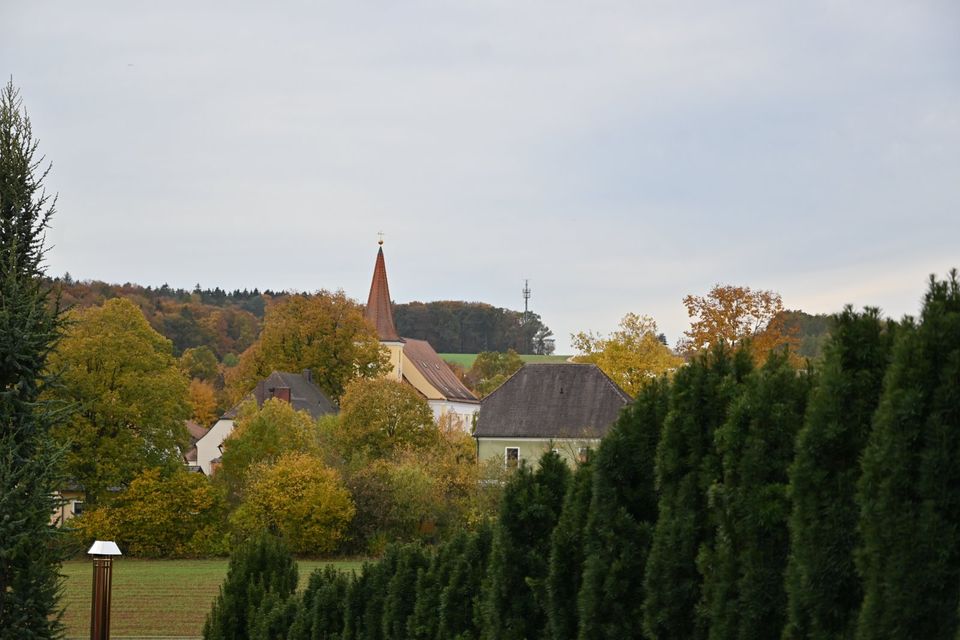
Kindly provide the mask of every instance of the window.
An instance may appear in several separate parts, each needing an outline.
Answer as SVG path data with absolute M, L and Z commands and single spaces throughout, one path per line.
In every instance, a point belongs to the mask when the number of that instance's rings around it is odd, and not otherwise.
M 508 468 L 516 468 L 519 463 L 519 448 L 515 447 L 507 447 L 505 450 L 505 466 Z
M 81 501 L 74 501 L 72 505 L 72 512 L 74 516 L 78 516 L 83 513 L 84 503 Z
M 585 463 L 592 448 L 588 447 L 579 447 L 577 450 L 577 455 L 579 463 Z

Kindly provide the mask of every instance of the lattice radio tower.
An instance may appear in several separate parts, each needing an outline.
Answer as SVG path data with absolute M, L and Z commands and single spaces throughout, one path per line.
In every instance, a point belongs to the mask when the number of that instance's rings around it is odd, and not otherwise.
M 529 300 L 531 296 L 531 290 L 529 286 L 529 280 L 525 278 L 525 284 L 522 292 L 524 300 L 524 315 L 523 313 L 522 323 L 525 324 L 527 320 L 529 310 L 528 306 Z

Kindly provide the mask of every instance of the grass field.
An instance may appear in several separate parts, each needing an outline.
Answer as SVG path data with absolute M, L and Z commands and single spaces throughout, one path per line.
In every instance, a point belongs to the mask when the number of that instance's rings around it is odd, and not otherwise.
M 111 616 L 111 637 L 117 640 L 124 638 L 200 638 L 205 618 L 226 574 L 228 563 L 226 559 L 202 560 L 141 560 L 120 558 L 114 563 Z M 64 563 L 65 587 L 62 603 L 67 607 L 64 618 L 67 638 L 89 638 L 89 622 L 92 582 L 92 563 L 86 559 Z M 363 561 L 342 561 L 336 562 L 303 560 L 298 562 L 301 588 L 305 585 L 310 573 L 316 568 L 330 564 L 345 570 L 358 570 Z
M 472 365 L 478 354 L 439 354 L 443 360 L 456 364 L 465 369 L 469 369 Z M 521 359 L 525 362 L 534 363 L 552 363 L 565 362 L 572 356 L 564 355 L 520 355 Z

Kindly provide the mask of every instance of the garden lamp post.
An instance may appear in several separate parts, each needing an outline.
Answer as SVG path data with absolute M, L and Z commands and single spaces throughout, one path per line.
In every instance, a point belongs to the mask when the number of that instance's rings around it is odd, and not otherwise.
M 87 554 L 93 556 L 93 588 L 91 608 L 91 640 L 110 640 L 110 614 L 112 575 L 112 557 L 122 555 L 114 541 L 97 541 L 93 543 Z

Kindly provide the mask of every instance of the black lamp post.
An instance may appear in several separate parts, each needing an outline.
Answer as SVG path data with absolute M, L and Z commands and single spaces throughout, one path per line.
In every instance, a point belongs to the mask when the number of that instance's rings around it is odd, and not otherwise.
M 110 613 L 112 578 L 112 566 L 113 556 L 122 555 L 119 549 L 113 541 L 98 541 L 94 542 L 87 554 L 93 556 L 93 588 L 91 608 L 91 640 L 110 640 Z

